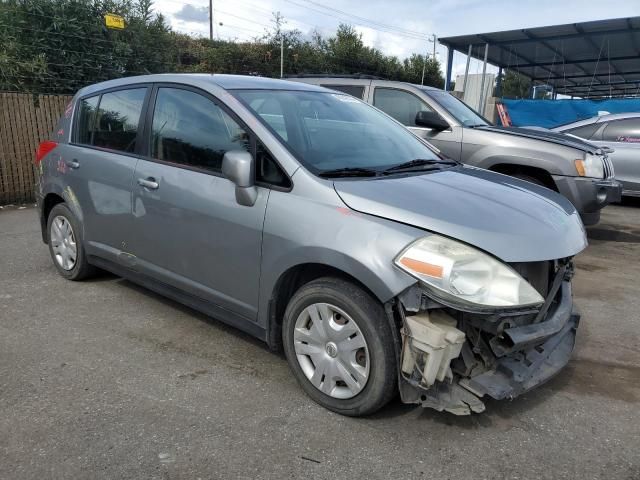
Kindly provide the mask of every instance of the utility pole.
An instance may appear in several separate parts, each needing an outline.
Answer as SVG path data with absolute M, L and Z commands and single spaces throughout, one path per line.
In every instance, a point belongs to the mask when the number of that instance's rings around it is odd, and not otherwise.
M 280 51 L 281 55 L 280 62 L 280 78 L 283 78 L 284 57 L 284 38 L 281 32 L 280 39 Z
M 209 0 L 209 27 L 209 36 L 210 40 L 213 40 L 213 23 L 214 19 L 213 10 L 213 0 Z
M 433 57 L 432 57 L 435 61 L 436 55 L 436 48 L 437 36 L 433 33 L 430 40 L 427 41 L 432 42 L 433 42 Z M 424 59 L 422 72 L 421 85 L 424 85 L 424 79 L 426 67 L 426 65 L 429 53 L 427 52 L 425 55 L 425 59 Z

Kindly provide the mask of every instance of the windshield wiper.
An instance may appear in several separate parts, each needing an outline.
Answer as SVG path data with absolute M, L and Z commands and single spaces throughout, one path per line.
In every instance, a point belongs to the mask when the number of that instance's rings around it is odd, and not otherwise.
M 318 174 L 319 176 L 324 178 L 351 177 L 364 177 L 377 176 L 379 173 L 379 171 L 372 169 L 357 167 L 344 167 L 346 168 L 341 168 L 323 171 Z
M 457 165 L 457 162 L 452 160 L 438 159 L 414 159 L 388 168 L 381 173 L 386 173 L 402 171 L 409 170 L 430 170 L 437 169 L 439 165 Z M 426 166 L 430 166 L 430 168 L 423 168 Z

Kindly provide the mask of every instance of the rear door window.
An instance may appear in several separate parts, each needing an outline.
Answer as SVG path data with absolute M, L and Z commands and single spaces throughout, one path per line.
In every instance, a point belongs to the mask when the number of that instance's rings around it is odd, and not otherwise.
M 605 141 L 629 143 L 640 143 L 640 118 L 630 118 L 628 119 L 610 121 L 605 128 L 602 134 L 602 140 Z
M 160 87 L 158 91 L 153 116 L 150 154 L 153 158 L 183 165 L 205 169 L 220 173 L 224 154 L 232 150 L 250 150 L 249 134 L 220 107 L 204 96 L 189 90 Z
M 413 127 L 417 126 L 415 123 L 416 114 L 420 111 L 433 111 L 429 106 L 418 97 L 408 92 L 396 89 L 376 87 L 374 94 L 374 106 L 378 108 L 406 126 Z
M 75 138 L 76 143 L 87 145 L 91 145 L 93 135 L 95 128 L 95 121 L 99 99 L 99 96 L 95 96 L 86 98 L 80 100 L 78 110 L 78 117 Z
M 93 135 L 93 145 L 99 147 L 130 153 L 134 153 L 140 120 L 147 88 L 136 88 L 134 89 L 120 90 L 103 94 L 100 100 L 97 115 L 97 127 Z
M 324 87 L 335 90 L 351 95 L 360 99 L 362 99 L 364 94 L 364 86 L 350 85 L 320 85 Z

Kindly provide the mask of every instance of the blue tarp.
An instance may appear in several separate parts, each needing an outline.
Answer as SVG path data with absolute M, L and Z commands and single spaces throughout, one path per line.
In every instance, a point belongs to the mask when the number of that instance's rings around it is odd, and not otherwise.
M 605 111 L 611 113 L 640 112 L 640 99 L 577 100 L 523 100 L 501 99 L 501 101 L 507 108 L 509 115 L 514 126 L 537 126 L 551 128 L 566 123 L 595 116 L 600 112 Z

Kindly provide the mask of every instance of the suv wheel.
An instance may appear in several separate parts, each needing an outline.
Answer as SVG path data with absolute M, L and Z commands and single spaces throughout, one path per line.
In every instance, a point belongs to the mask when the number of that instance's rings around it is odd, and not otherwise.
M 310 282 L 298 290 L 288 304 L 283 321 L 283 340 L 286 357 L 295 377 L 309 396 L 322 406 L 341 414 L 355 416 L 370 414 L 382 407 L 392 398 L 396 390 L 396 363 L 390 328 L 382 305 L 363 290 L 353 284 L 337 278 L 326 277 Z
M 55 206 L 50 212 L 47 223 L 48 239 L 49 250 L 54 264 L 60 275 L 70 280 L 81 280 L 95 273 L 95 268 L 87 263 L 81 236 L 82 229 L 78 221 L 66 204 L 62 203 Z

